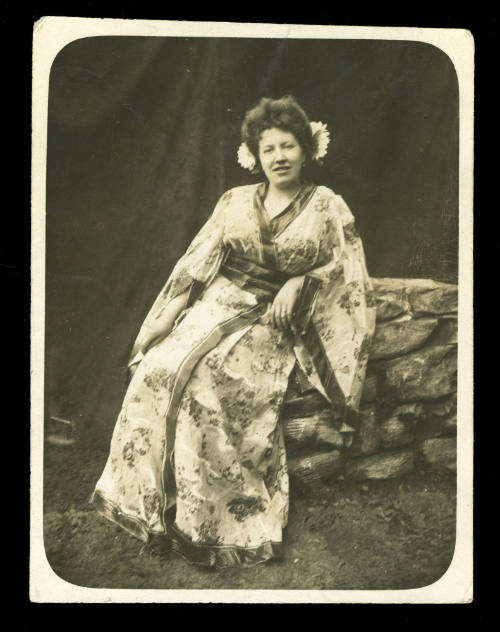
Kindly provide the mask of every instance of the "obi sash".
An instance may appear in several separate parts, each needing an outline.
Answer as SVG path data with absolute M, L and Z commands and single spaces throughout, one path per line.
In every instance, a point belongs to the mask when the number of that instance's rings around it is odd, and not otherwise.
M 240 256 L 231 251 L 225 262 L 221 267 L 220 272 L 239 287 L 254 294 L 259 302 L 271 302 L 286 281 L 290 279 L 293 275 L 277 270 Z

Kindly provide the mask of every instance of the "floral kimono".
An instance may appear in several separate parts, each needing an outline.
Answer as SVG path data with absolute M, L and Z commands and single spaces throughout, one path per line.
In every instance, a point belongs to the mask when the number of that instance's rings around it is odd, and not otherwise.
M 215 566 L 256 564 L 279 554 L 283 528 L 287 524 L 289 488 L 283 429 L 280 423 L 280 412 L 292 370 L 297 364 L 310 383 L 331 404 L 332 424 L 349 439 L 356 428 L 356 418 L 375 319 L 371 283 L 366 269 L 362 244 L 355 230 L 353 216 L 342 198 L 326 187 L 305 183 L 287 208 L 271 220 L 264 205 L 267 183 L 230 189 L 220 199 L 214 211 L 176 266 L 142 326 L 149 327 L 174 297 L 189 290 L 188 306 L 179 316 L 171 333 L 146 353 L 131 380 L 113 433 L 108 461 L 91 499 L 98 511 L 144 541 L 173 548 L 192 562 Z M 271 325 L 271 302 L 286 279 L 304 274 L 304 281 L 293 312 L 294 330 L 282 332 Z

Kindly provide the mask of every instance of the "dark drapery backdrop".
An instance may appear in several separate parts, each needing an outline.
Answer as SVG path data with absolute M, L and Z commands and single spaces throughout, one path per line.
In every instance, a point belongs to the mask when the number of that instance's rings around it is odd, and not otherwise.
M 49 98 L 47 186 L 46 367 L 46 413 L 79 421 L 84 438 L 106 448 L 125 390 L 125 368 L 131 346 L 141 322 L 174 265 L 225 189 L 257 180 L 236 163 L 240 124 L 245 111 L 262 96 L 295 95 L 312 119 L 327 122 L 333 138 L 324 168 L 313 167 L 307 177 L 340 193 L 353 210 L 365 247 L 369 271 L 373 276 L 428 277 L 449 282 L 457 282 L 458 202 L 458 84 L 451 60 L 437 48 L 416 42 L 364 40 L 307 40 L 121 37 L 93 37 L 74 41 L 59 53 L 51 70 Z

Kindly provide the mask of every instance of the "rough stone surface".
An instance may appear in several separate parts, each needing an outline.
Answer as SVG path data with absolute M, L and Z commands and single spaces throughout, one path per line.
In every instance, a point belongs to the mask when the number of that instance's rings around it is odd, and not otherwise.
M 458 319 L 456 314 L 442 316 L 438 320 L 438 324 L 428 341 L 430 344 L 437 345 L 457 344 L 458 336 Z
M 391 283 L 392 279 L 385 279 L 372 279 L 376 300 L 376 314 L 377 322 L 389 320 L 409 312 L 410 310 L 410 305 L 406 295 L 406 288 L 400 285 Z
M 284 427 L 284 433 L 287 447 L 291 455 L 305 448 L 322 447 L 336 448 L 339 449 L 343 447 L 343 439 L 341 433 L 336 430 L 332 425 L 331 414 L 330 410 L 324 410 L 310 416 L 285 420 Z
M 453 437 L 456 437 L 457 421 L 456 412 L 448 416 L 430 416 L 421 424 L 419 424 L 418 433 L 421 438 Z
M 425 413 L 424 404 L 421 402 L 411 402 L 413 403 L 402 404 L 396 407 L 391 415 L 404 422 L 412 422 L 416 421 L 421 418 L 424 417 Z
M 382 368 L 382 379 L 384 391 L 397 401 L 414 401 L 439 398 L 456 391 L 456 379 L 457 363 L 456 346 L 444 345 L 422 349 L 386 362 Z
M 297 418 L 311 415 L 326 409 L 331 410 L 331 409 L 326 399 L 317 391 L 312 391 L 296 396 L 291 397 L 287 394 L 282 411 L 285 418 Z
M 407 286 L 407 294 L 411 307 L 412 313 L 416 316 L 431 314 L 443 314 L 456 312 L 458 308 L 458 286 L 453 284 L 440 283 L 430 280 L 425 280 L 425 284 L 422 280 L 412 280 Z
M 426 414 L 435 416 L 444 417 L 448 416 L 454 412 L 456 412 L 456 393 L 452 394 L 436 400 L 427 401 L 423 403 L 424 409 Z
M 383 321 L 405 313 L 410 312 L 415 316 L 431 314 L 443 314 L 456 312 L 458 304 L 458 285 L 441 283 L 428 279 L 372 278 L 377 302 L 377 319 Z
M 431 438 L 423 441 L 420 447 L 420 451 L 428 465 L 437 468 L 443 468 L 452 472 L 456 472 L 456 442 L 455 438 Z
M 377 373 L 371 373 L 368 371 L 366 375 L 362 393 L 361 398 L 361 404 L 366 403 L 375 402 L 377 395 Z
M 429 337 L 435 329 L 438 324 L 438 320 L 434 318 L 425 318 L 413 319 L 409 316 L 405 316 L 394 320 L 379 324 L 376 328 L 370 356 L 372 360 L 387 358 L 391 358 L 408 353 L 421 346 Z
M 358 430 L 355 434 L 351 448 L 351 453 L 359 455 L 368 455 L 374 453 L 380 445 L 379 430 L 376 415 L 376 407 L 373 403 L 362 407 L 359 412 L 359 416 L 358 420 L 359 426 Z
M 442 427 L 443 429 L 443 433 L 450 434 L 450 435 L 455 434 L 456 436 L 457 428 L 457 416 L 456 412 L 449 416 L 444 418 Z
M 344 460 L 343 456 L 340 450 L 330 450 L 332 451 L 322 452 L 305 456 L 298 456 L 289 460 L 288 466 L 290 475 L 302 484 L 308 487 L 312 487 L 321 486 L 323 481 L 341 472 L 343 466 Z
M 380 424 L 378 433 L 380 438 L 380 442 L 384 448 L 390 448 L 397 447 L 409 444 L 414 440 L 415 436 L 412 422 L 402 422 L 396 415 L 385 420 Z
M 351 460 L 346 464 L 345 473 L 346 478 L 354 480 L 371 479 L 385 479 L 398 477 L 407 474 L 413 470 L 415 461 L 413 449 L 402 449 L 395 452 L 375 454 L 370 456 Z

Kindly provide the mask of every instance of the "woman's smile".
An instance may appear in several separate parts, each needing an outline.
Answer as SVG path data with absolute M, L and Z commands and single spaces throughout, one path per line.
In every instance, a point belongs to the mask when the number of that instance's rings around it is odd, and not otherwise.
M 263 170 L 270 184 L 282 188 L 291 188 L 296 186 L 300 183 L 302 166 L 303 166 L 305 155 L 301 147 L 293 133 L 277 128 L 271 128 L 265 130 L 261 135 L 259 145 L 259 159 Z

